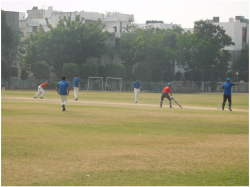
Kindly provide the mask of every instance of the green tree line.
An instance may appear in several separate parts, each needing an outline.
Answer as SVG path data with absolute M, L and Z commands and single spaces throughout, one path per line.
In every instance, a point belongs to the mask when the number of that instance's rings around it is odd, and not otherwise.
M 59 79 L 63 74 L 72 79 L 76 74 L 80 74 L 83 79 L 87 79 L 89 76 L 114 77 L 121 77 L 127 80 L 133 80 L 138 77 L 144 81 L 152 81 L 156 82 L 165 81 L 182 80 L 183 76 L 181 72 L 174 73 L 175 64 L 185 69 L 185 80 L 196 81 L 197 85 L 202 81 L 209 82 L 214 84 L 219 80 L 224 80 L 231 73 L 227 63 L 231 57 L 230 53 L 223 48 L 234 44 L 223 28 L 204 21 L 198 21 L 194 22 L 194 32 L 186 32 L 180 27 L 173 27 L 173 29 L 160 29 L 149 26 L 145 28 L 140 28 L 132 26 L 127 28 L 127 32 L 122 33 L 121 38 L 116 41 L 115 47 L 108 47 L 104 42 L 112 35 L 108 32 L 104 31 L 105 25 L 102 24 L 100 20 L 88 23 L 84 23 L 80 16 L 76 16 L 74 20 L 64 17 L 60 19 L 56 27 L 52 27 L 46 19 L 50 31 L 46 32 L 41 25 L 38 31 L 31 35 L 22 42 L 16 40 L 20 34 L 10 35 L 9 29 L 6 23 L 5 19 L 2 15 L 2 45 L 6 46 L 2 52 L 2 77 L 9 73 L 10 63 L 6 60 L 8 56 L 4 51 L 9 51 L 13 43 L 19 43 L 19 59 L 20 63 L 22 77 L 27 77 L 25 71 L 32 72 L 35 77 L 39 79 L 48 79 L 52 66 L 55 73 Z M 249 50 L 246 50 L 245 54 L 242 54 L 239 60 L 234 62 L 231 72 L 237 71 L 248 82 L 249 68 Z M 105 66 L 98 66 L 92 63 L 86 62 L 89 57 L 95 57 L 99 58 L 103 55 L 118 55 L 125 63 L 122 64 L 111 62 Z M 13 38 L 13 42 L 9 39 L 5 38 Z M 3 62 L 3 55 L 5 58 Z

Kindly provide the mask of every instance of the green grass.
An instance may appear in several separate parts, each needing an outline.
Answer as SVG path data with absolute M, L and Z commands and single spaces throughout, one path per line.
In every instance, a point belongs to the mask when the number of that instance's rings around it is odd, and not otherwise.
M 58 94 L 51 91 L 46 93 L 43 100 L 33 98 L 36 91 L 6 91 L 1 104 L 2 124 L 1 128 L 2 136 L 2 145 L 1 156 L 2 160 L 1 175 L 2 185 L 7 186 L 63 186 L 145 186 L 249 186 L 249 127 L 248 94 L 233 94 L 233 108 L 245 111 L 216 111 L 218 94 L 174 94 L 175 98 L 184 106 L 212 107 L 216 110 L 179 109 L 175 104 L 173 109 L 169 109 L 166 100 L 161 110 L 158 106 L 160 94 L 146 93 L 140 93 L 138 107 L 134 102 L 134 93 L 92 92 L 80 92 L 78 103 L 73 100 L 73 92 L 70 93 L 66 112 L 62 112 Z M 100 106 L 100 103 L 94 104 L 94 102 L 110 102 L 109 106 Z M 120 105 L 113 105 L 113 103 L 120 103 Z M 132 105 L 121 105 L 124 103 Z

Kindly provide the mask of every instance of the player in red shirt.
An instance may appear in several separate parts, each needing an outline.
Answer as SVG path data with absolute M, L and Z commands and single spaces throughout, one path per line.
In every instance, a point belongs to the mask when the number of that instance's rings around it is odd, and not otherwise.
M 43 99 L 43 96 L 45 93 L 46 92 L 43 88 L 49 84 L 49 81 L 46 81 L 46 82 L 39 85 L 38 87 L 38 91 L 36 95 L 35 94 L 34 98 L 38 98 L 36 97 L 42 93 L 42 96 L 41 94 L 40 99 Z
M 162 106 L 164 98 L 167 98 L 169 100 L 170 108 L 174 108 L 172 106 L 172 100 L 173 98 L 171 90 L 172 85 L 170 82 L 167 87 L 164 88 L 162 94 L 160 104 L 160 109 Z M 169 95 L 169 93 L 171 95 L 171 99 Z

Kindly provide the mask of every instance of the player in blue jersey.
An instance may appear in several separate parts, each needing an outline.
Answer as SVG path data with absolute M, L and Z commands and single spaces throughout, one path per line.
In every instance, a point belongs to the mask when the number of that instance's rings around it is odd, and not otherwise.
M 78 74 L 74 79 L 74 91 L 75 99 L 73 100 L 77 101 L 78 99 L 78 92 L 80 89 L 80 75 Z
M 67 95 L 69 95 L 70 90 L 70 86 L 68 82 L 65 80 L 67 80 L 66 76 L 62 76 L 62 81 L 59 82 L 56 89 L 58 94 L 60 95 L 61 99 L 62 111 L 65 111 L 66 110 L 65 106 L 67 103 Z
M 222 85 L 222 89 L 224 90 L 223 99 L 222 110 L 224 110 L 225 104 L 228 99 L 229 105 L 228 109 L 231 111 L 232 111 L 231 104 L 232 106 L 231 91 L 232 86 L 237 85 L 239 85 L 239 83 L 234 83 L 230 82 L 233 81 L 229 78 L 227 78 L 227 82 Z
M 141 82 L 139 82 L 139 78 L 136 79 L 138 80 L 134 82 L 132 88 L 131 87 L 131 92 L 132 92 L 134 88 L 135 98 L 135 103 L 139 102 L 138 101 L 138 97 L 140 92 L 141 86 Z

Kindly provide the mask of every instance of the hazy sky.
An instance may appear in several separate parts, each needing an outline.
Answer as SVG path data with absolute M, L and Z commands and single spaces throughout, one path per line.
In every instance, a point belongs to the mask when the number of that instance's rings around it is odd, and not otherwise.
M 47 0 L 43 1 L 13 1 L 1 0 L 1 9 L 8 11 L 25 12 L 27 17 L 27 10 L 33 8 L 31 7 L 36 6 L 40 9 L 45 5 L 46 10 L 48 6 L 53 6 L 54 11 L 55 10 L 68 12 L 73 11 L 85 11 L 92 12 L 106 13 L 106 11 L 114 11 L 121 12 L 127 14 L 134 14 L 134 17 L 137 23 L 144 23 L 148 20 L 155 20 L 164 21 L 164 23 L 169 23 L 180 24 L 184 28 L 193 28 L 194 21 L 201 20 L 211 19 L 214 17 L 220 17 L 220 22 L 228 22 L 230 17 L 235 18 L 235 16 L 243 16 L 248 19 L 249 17 L 249 0 L 236 0 L 232 1 L 228 0 L 209 0 L 211 1 L 203 0 L 196 1 L 186 0 L 84 0 L 78 1 L 74 0 L 70 1 Z

